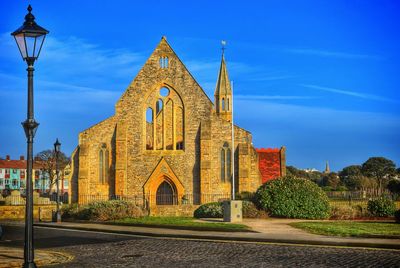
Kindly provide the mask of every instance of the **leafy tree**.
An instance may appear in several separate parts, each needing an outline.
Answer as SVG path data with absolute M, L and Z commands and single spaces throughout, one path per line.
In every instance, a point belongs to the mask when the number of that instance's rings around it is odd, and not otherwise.
M 378 185 L 378 186 L 379 191 L 383 191 L 382 190 L 387 184 L 390 178 L 395 175 L 396 171 L 395 167 L 396 167 L 393 161 L 385 158 L 383 157 L 370 157 L 366 162 L 362 164 L 362 172 L 364 175 L 369 177 L 375 179 Z
M 325 175 L 322 179 L 322 185 L 324 186 L 328 186 L 332 188 L 332 189 L 336 189 L 339 185 L 340 183 L 340 179 L 338 175 L 336 173 L 332 172 L 330 173 Z
M 40 152 L 35 156 L 35 160 L 40 166 L 40 170 L 48 175 L 49 181 L 49 191 L 56 182 L 56 158 L 55 151 L 53 150 L 45 150 Z M 67 164 L 69 163 L 69 159 L 63 152 L 59 152 L 58 159 L 59 170 L 60 170 L 64 169 Z M 60 176 L 60 180 L 62 179 Z
M 347 167 L 343 168 L 343 170 L 339 172 L 339 176 L 342 184 L 346 186 L 348 189 L 353 190 L 364 190 L 367 188 L 371 188 L 371 183 L 369 179 L 362 174 L 362 167 L 359 165 L 352 165 Z
M 322 173 L 317 171 L 309 172 L 307 172 L 303 170 L 297 169 L 296 167 L 292 166 L 287 166 L 286 170 L 288 176 L 292 176 L 294 177 L 307 179 L 319 184 L 320 181 L 322 176 Z
M 391 180 L 390 180 L 387 187 L 391 192 L 396 194 L 400 194 L 400 180 L 393 179 Z

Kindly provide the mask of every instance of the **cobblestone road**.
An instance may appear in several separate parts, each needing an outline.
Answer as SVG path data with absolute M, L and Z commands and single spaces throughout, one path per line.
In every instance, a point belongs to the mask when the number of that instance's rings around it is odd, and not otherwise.
M 108 234 L 81 232 L 40 228 L 36 228 L 36 247 L 45 249 L 65 252 L 76 256 L 72 262 L 48 267 L 400 267 L 400 251 L 363 249 L 301 246 L 292 246 L 265 244 L 197 241 L 185 240 L 146 238 Z M 21 246 L 23 241 L 21 232 L 13 227 L 8 233 L 5 242 L 1 242 L 1 246 Z

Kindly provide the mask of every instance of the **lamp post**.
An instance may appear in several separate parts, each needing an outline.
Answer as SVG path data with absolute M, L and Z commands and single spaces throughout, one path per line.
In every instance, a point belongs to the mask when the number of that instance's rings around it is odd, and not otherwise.
M 27 119 L 22 123 L 27 140 L 27 171 L 25 221 L 24 263 L 22 267 L 36 267 L 34 260 L 33 229 L 33 190 L 32 179 L 33 157 L 33 140 L 39 124 L 34 120 L 33 97 L 33 66 L 40 53 L 45 37 L 48 31 L 35 23 L 35 18 L 31 12 L 33 8 L 29 5 L 27 9 L 28 13 L 25 17 L 25 21 L 22 26 L 12 33 L 15 39 L 22 57 L 28 66 L 28 88 Z
M 54 144 L 55 157 L 56 165 L 56 195 L 57 193 L 56 202 L 57 205 L 56 210 L 56 222 L 61 222 L 61 215 L 59 207 L 60 200 L 59 199 L 59 165 L 58 160 L 61 144 L 58 140 L 58 138 L 57 138 L 55 143 Z

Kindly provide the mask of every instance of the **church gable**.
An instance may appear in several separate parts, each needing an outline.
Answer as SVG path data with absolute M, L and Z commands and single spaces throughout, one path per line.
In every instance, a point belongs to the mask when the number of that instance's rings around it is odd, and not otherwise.
M 171 88 L 179 94 L 185 105 L 199 106 L 200 105 L 204 106 L 201 110 L 212 110 L 213 104 L 209 98 L 167 42 L 164 36 L 158 45 L 127 89 L 118 101 L 116 105 L 116 114 L 125 114 L 126 110 L 134 105 L 138 106 L 144 102 L 149 94 L 165 86 Z

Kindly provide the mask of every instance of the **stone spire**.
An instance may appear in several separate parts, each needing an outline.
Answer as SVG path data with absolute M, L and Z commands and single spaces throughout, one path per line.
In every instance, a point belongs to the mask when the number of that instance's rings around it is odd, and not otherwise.
M 330 169 L 328 161 L 326 161 L 326 166 L 324 172 L 326 174 L 330 173 Z
M 214 95 L 215 97 L 215 109 L 216 113 L 226 120 L 231 121 L 232 119 L 232 109 L 231 105 L 232 95 L 231 84 L 229 78 L 224 56 L 224 48 L 223 50 L 222 57 L 216 86 Z

